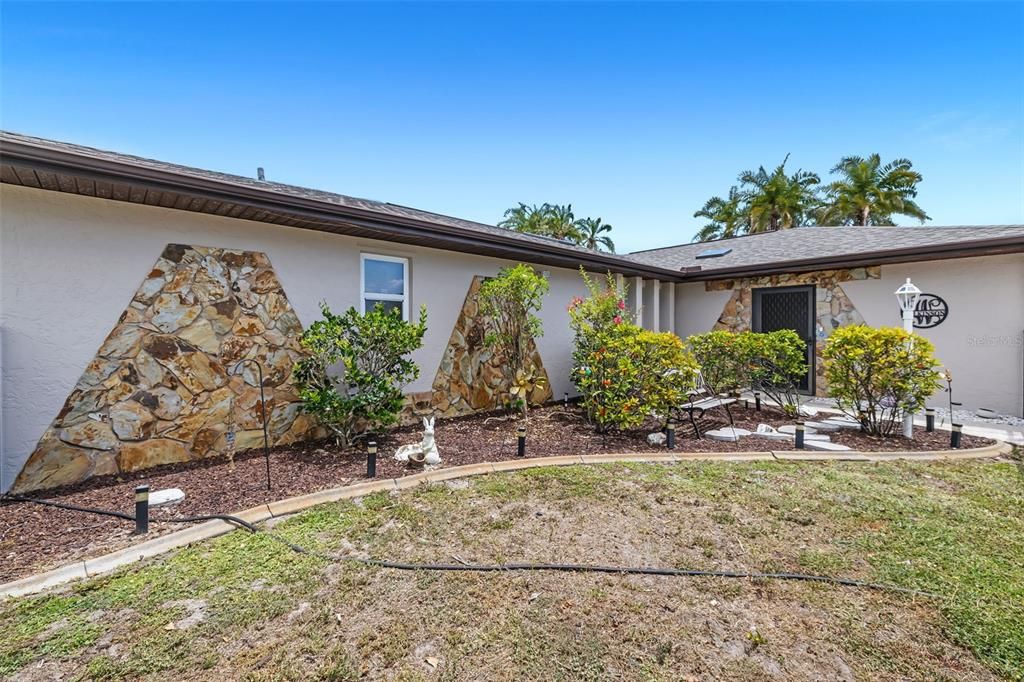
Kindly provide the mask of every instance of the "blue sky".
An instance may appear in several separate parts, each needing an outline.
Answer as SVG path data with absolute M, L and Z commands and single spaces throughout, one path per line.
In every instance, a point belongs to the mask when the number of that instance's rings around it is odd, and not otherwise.
M 271 179 L 398 203 L 492 223 L 517 201 L 572 203 L 578 215 L 600 216 L 612 224 L 620 252 L 689 241 L 701 222 L 691 216 L 711 194 L 724 194 L 742 169 L 776 165 L 789 152 L 791 165 L 825 174 L 842 155 L 881 153 L 885 159 L 908 156 L 925 177 L 918 200 L 938 224 L 1024 223 L 1024 3 L 931 3 L 505 4 L 241 4 L 69 4 L 4 2 L 1 7 L 0 122 L 3 128 L 251 176 L 261 164 Z

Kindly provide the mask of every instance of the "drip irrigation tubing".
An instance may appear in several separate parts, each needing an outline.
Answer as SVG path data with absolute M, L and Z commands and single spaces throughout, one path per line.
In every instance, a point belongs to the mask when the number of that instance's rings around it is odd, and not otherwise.
M 611 566 L 591 564 L 535 563 L 518 562 L 495 564 L 453 563 L 417 563 L 328 554 L 299 545 L 235 516 L 223 513 L 180 517 L 150 517 L 152 522 L 191 523 L 219 520 L 234 524 L 256 534 L 264 535 L 297 553 L 332 562 L 348 562 L 382 568 L 405 571 L 472 572 L 490 573 L 494 572 L 539 571 L 633 575 L 648 575 L 670 577 L 707 577 L 758 580 L 777 580 L 813 582 L 941 599 L 943 595 L 916 589 L 846 578 L 786 572 L 757 572 L 635 566 Z M 48 500 L 5 494 L 0 499 L 24 503 L 33 503 L 65 510 L 109 516 L 135 522 L 135 516 L 125 512 L 77 506 Z

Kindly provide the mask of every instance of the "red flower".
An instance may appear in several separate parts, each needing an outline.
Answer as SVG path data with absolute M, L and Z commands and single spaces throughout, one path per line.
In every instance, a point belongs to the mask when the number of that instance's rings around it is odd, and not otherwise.
M 617 306 L 619 310 L 624 310 L 626 306 L 624 301 L 620 299 L 617 303 Z
M 618 325 L 619 324 L 621 324 L 623 320 L 621 316 L 616 316 L 613 318 L 613 322 Z

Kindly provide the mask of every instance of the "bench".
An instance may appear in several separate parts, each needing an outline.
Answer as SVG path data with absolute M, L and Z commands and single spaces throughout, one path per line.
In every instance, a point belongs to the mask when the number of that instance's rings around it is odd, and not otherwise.
M 673 411 L 677 416 L 684 411 L 691 424 L 698 439 L 702 438 L 697 422 L 709 410 L 717 408 L 723 408 L 728 419 L 730 427 L 736 428 L 728 405 L 738 402 L 736 398 L 723 397 L 715 394 L 704 380 L 702 375 L 698 373 L 696 390 L 688 394 L 688 402 L 675 407 Z

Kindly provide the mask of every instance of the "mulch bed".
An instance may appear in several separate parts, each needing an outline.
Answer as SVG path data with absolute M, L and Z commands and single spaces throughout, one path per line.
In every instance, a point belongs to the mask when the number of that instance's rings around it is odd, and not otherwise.
M 339 448 L 330 440 L 272 449 L 270 458 L 272 490 L 266 488 L 265 460 L 260 449 L 236 455 L 234 462 L 217 459 L 167 465 L 120 476 L 97 477 L 77 485 L 33 493 L 37 497 L 80 506 L 134 513 L 134 486 L 147 482 L 153 490 L 178 487 L 187 493 L 184 501 L 168 509 L 152 508 L 149 538 L 183 528 L 182 524 L 159 522 L 159 518 L 234 512 L 264 503 L 352 483 L 366 477 L 365 448 Z M 142 540 L 132 534 L 133 524 L 125 520 L 25 503 L 0 502 L 0 583 L 77 560 L 94 557 Z M 575 406 L 555 405 L 533 410 L 530 415 L 526 457 L 627 452 L 662 452 L 666 449 L 647 443 L 648 430 L 603 436 L 595 433 Z M 437 422 L 436 439 L 444 467 L 515 458 L 517 422 L 501 416 L 476 415 Z M 949 432 L 926 433 L 918 427 L 912 442 L 901 438 L 877 439 L 849 430 L 829 434 L 833 441 L 861 451 L 939 450 L 949 448 Z M 677 428 L 677 452 L 734 452 L 794 449 L 790 442 L 746 438 L 734 443 L 695 438 L 688 425 Z M 401 445 L 420 441 L 420 428 L 409 425 L 379 437 L 378 478 L 398 477 L 416 472 L 390 456 Z M 733 410 L 736 426 L 753 431 L 759 422 L 779 427 L 793 420 L 772 409 L 758 412 L 738 405 Z M 713 411 L 701 422 L 701 431 L 726 424 L 722 410 Z M 963 435 L 963 449 L 991 445 L 991 440 Z

